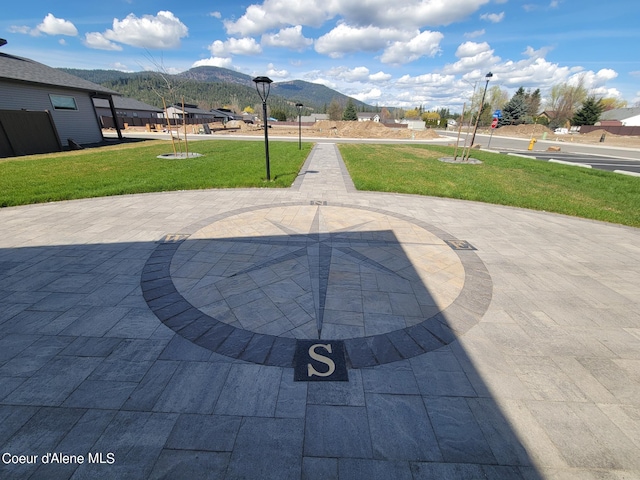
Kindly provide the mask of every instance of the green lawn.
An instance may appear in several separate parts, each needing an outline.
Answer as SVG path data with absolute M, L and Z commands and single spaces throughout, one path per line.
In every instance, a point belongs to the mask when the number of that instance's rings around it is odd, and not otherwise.
M 640 179 L 593 169 L 586 169 L 479 151 L 474 151 L 472 156 L 483 161 L 482 165 L 462 165 L 439 162 L 438 157 L 453 156 L 453 148 L 422 145 L 393 145 L 343 144 L 339 147 L 357 189 L 365 190 L 406 193 L 464 199 L 541 210 L 640 227 Z M 189 142 L 189 151 L 204 154 L 199 158 L 178 160 L 158 159 L 157 155 L 173 152 L 171 141 L 147 141 L 70 152 L 5 159 L 0 159 L 0 207 L 73 199 L 134 193 L 211 188 L 290 187 L 312 148 L 312 143 L 304 143 L 300 151 L 296 142 L 270 142 L 271 182 L 266 181 L 264 143 L 259 141 L 207 140 Z
M 454 149 L 449 147 L 418 145 L 388 145 L 342 144 L 339 148 L 356 187 L 360 190 L 406 193 L 463 199 L 541 210 L 640 227 L 640 178 L 596 170 L 569 166 L 474 150 L 471 157 L 481 160 L 484 164 L 476 165 L 453 164 L 441 162 L 437 158 L 453 157 Z
M 313 146 L 306 142 L 299 151 L 297 143 L 285 142 L 270 142 L 271 183 L 266 181 L 266 173 L 264 143 L 257 141 L 210 140 L 189 142 L 189 152 L 201 153 L 203 157 L 188 159 L 157 159 L 157 155 L 173 153 L 172 143 L 168 141 L 150 141 L 51 154 L 22 157 L 0 160 L 0 207 L 82 198 L 137 193 L 178 190 L 217 188 L 260 187 L 290 187 Z

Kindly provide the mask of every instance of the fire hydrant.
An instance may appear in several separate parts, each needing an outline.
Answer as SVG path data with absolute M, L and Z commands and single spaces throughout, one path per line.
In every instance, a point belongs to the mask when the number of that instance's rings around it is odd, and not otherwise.
M 528 148 L 528 150 L 532 151 L 535 143 L 536 143 L 536 139 L 534 138 L 533 137 L 530 141 Z

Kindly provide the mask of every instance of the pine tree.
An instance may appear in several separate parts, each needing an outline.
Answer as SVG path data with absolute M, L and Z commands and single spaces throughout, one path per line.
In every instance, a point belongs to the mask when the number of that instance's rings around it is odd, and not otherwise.
M 594 96 L 590 96 L 584 101 L 581 108 L 575 113 L 572 119 L 572 124 L 577 126 L 588 125 L 593 125 L 598 121 L 601 114 L 603 112 L 604 106 L 600 100 L 596 100 Z
M 524 89 L 520 87 L 514 96 L 504 106 L 502 110 L 503 117 L 499 121 L 499 126 L 510 125 L 518 125 L 524 123 L 527 112 L 527 106 Z
M 358 119 L 357 112 L 354 104 L 351 98 L 350 97 L 343 113 L 342 120 L 351 121 L 357 121 Z

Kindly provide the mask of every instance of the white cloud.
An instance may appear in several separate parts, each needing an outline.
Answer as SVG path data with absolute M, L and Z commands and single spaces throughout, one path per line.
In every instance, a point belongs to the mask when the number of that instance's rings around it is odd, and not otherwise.
M 326 74 L 332 77 L 346 82 L 361 82 L 369 80 L 369 69 L 363 66 L 362 66 L 351 69 L 344 67 L 337 67 L 330 69 Z
M 340 58 L 345 54 L 360 51 L 377 51 L 386 47 L 392 42 L 402 40 L 409 40 L 415 33 L 397 29 L 382 29 L 374 26 L 360 27 L 356 27 L 341 23 L 329 32 L 316 40 L 315 45 L 316 52 L 326 55 L 332 58 Z
M 85 34 L 85 38 L 83 42 L 85 46 L 89 48 L 113 51 L 121 51 L 122 47 L 112 42 L 103 36 L 105 35 L 98 32 L 90 32 Z
M 487 32 L 483 29 L 479 30 L 478 30 L 470 32 L 464 34 L 465 38 L 476 38 L 485 34 Z
M 215 18 L 221 19 L 222 16 L 221 13 L 222 12 L 216 11 L 208 13 L 210 14 L 208 15 Z
M 392 75 L 380 71 L 376 73 L 369 75 L 369 81 L 374 82 L 384 82 L 389 81 L 392 77 Z
M 382 91 L 377 88 L 372 88 L 371 90 L 364 92 L 354 94 L 350 95 L 354 98 L 363 102 L 367 102 L 380 99 L 382 96 Z
M 250 35 L 261 34 L 269 30 L 298 25 L 304 25 L 319 27 L 327 20 L 335 15 L 332 6 L 333 2 L 328 2 L 320 0 L 265 0 L 262 5 L 251 5 L 246 9 L 245 14 L 236 21 L 226 20 L 224 24 L 228 34 Z
M 230 69 L 232 68 L 232 58 L 228 57 L 211 57 L 207 59 L 202 59 L 195 62 L 192 66 L 192 68 L 203 66 L 212 66 Z
M 462 74 L 471 72 L 476 69 L 487 70 L 500 61 L 500 58 L 493 56 L 494 51 L 487 42 L 478 43 L 469 41 L 459 46 L 455 54 L 460 60 L 452 64 L 447 64 L 443 69 L 444 72 L 450 74 Z
M 267 65 L 267 73 L 266 73 L 268 77 L 272 77 L 278 79 L 285 79 L 289 76 L 289 72 L 286 70 L 279 70 L 275 68 L 274 64 L 271 63 Z
M 421 86 L 427 85 L 431 86 L 436 85 L 440 86 L 445 85 L 451 85 L 455 79 L 455 75 L 445 75 L 437 73 L 430 73 L 413 77 L 409 75 L 403 75 L 396 83 L 402 86 L 420 85 Z
M 277 33 L 273 34 L 266 34 L 262 36 L 262 44 L 266 46 L 283 47 L 293 50 L 302 51 L 304 50 L 313 44 L 313 40 L 305 38 L 302 33 L 302 25 L 298 25 L 293 27 L 282 29 Z
M 253 38 L 247 37 L 239 39 L 235 38 L 230 38 L 224 42 L 219 40 L 214 41 L 209 47 L 210 52 L 215 56 L 222 57 L 232 54 L 245 55 L 256 55 L 261 53 L 262 49 Z
M 483 20 L 485 20 L 494 23 L 498 23 L 502 21 L 503 20 L 505 16 L 505 12 L 502 12 L 498 14 L 493 13 L 491 14 L 484 14 L 479 17 Z
M 26 26 L 21 26 L 13 25 L 9 27 L 8 31 L 11 33 L 29 34 L 32 30 L 30 27 Z
M 181 38 L 188 36 L 188 29 L 172 12 L 166 11 L 159 11 L 156 16 L 150 15 L 145 15 L 139 18 L 133 14 L 130 14 L 122 20 L 113 19 L 113 28 L 106 31 L 103 35 L 108 40 L 133 46 L 152 49 L 175 48 L 179 46 Z
M 349 24 L 363 28 L 375 24 L 381 28 L 406 29 L 413 30 L 428 26 L 447 25 L 466 18 L 491 0 L 404 0 L 400 2 L 390 2 L 386 0 L 363 0 L 356 2 L 349 0 L 265 0 L 261 5 L 251 4 L 239 19 L 224 21 L 228 34 L 250 35 L 261 34 L 270 30 L 296 25 L 319 27 L 325 22 L 335 18 Z
M 433 57 L 440 52 L 440 41 L 445 37 L 441 32 L 423 31 L 407 42 L 397 41 L 386 49 L 380 59 L 382 63 L 395 64 L 405 64 L 416 60 L 424 56 Z
M 59 35 L 74 36 L 78 35 L 78 31 L 72 22 L 62 19 L 56 18 L 53 14 L 49 13 L 37 27 L 33 30 L 32 34 L 36 35 L 43 33 L 50 35 Z

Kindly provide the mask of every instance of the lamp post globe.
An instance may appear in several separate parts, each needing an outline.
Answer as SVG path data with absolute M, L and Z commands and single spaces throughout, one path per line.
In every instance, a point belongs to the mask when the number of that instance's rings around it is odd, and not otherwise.
M 301 116 L 303 104 L 301 103 L 296 103 L 295 105 L 298 111 L 299 127 L 299 150 L 301 150 Z
M 266 102 L 270 92 L 270 85 L 273 81 L 269 78 L 265 76 L 254 77 L 253 81 L 256 85 L 256 90 L 262 101 L 263 107 L 263 123 L 265 135 L 265 146 L 266 168 L 267 181 L 270 181 L 270 163 L 269 156 L 268 133 L 267 110 L 267 106 Z

